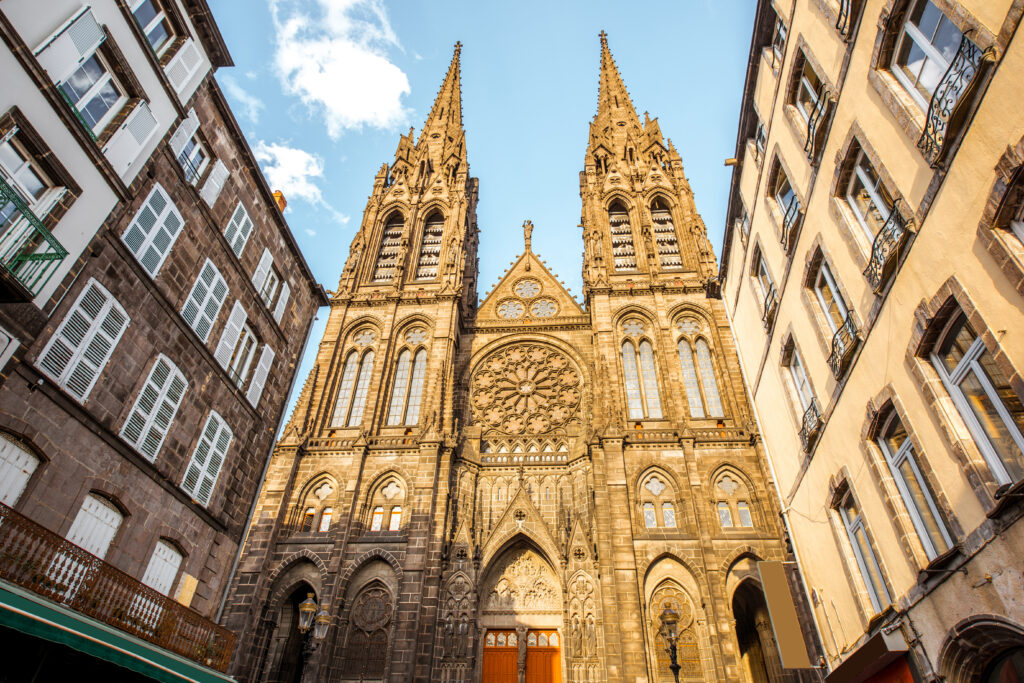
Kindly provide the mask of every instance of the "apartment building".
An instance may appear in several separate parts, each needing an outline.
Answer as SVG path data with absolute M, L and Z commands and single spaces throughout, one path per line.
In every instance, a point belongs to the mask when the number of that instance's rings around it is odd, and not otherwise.
M 327 304 L 282 215 L 284 199 L 271 193 L 212 73 L 232 61 L 205 0 L 4 1 L 0 7 L 0 52 L 5 86 L 0 92 L 0 376 L 0 627 L 8 647 L 25 654 L 12 663 L 11 675 L 46 679 L 73 674 L 120 680 L 220 680 L 232 654 L 235 636 L 216 622 L 283 409 L 317 308 Z
M 825 655 L 820 664 L 827 681 L 1014 681 L 1024 673 L 1024 607 L 1020 601 L 1024 458 L 1024 306 L 1024 229 L 1021 222 L 1024 193 L 1024 45 L 1016 35 L 1024 5 L 1010 0 L 761 0 L 758 4 L 742 106 L 721 268 L 725 302 L 782 501 L 782 512 L 800 565 Z

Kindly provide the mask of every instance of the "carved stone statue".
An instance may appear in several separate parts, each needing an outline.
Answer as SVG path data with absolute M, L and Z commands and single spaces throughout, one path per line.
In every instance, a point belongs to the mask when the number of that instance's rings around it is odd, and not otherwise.
M 583 656 L 582 631 L 579 617 L 577 616 L 573 618 L 571 630 L 572 646 L 572 654 L 576 656 Z
M 591 657 L 596 656 L 597 640 L 596 630 L 593 617 L 589 617 L 587 622 L 586 631 L 586 656 Z
M 445 624 L 444 631 L 444 656 L 453 656 L 455 647 L 454 632 L 454 627 L 451 615 L 449 615 Z
M 464 657 L 466 654 L 467 646 L 470 639 L 469 634 L 469 625 L 467 617 L 463 615 L 458 628 L 458 636 L 456 642 L 456 650 L 455 655 L 458 657 Z
M 534 226 L 530 220 L 526 220 L 523 224 L 524 239 L 525 251 L 530 253 L 531 249 L 531 239 L 532 233 Z

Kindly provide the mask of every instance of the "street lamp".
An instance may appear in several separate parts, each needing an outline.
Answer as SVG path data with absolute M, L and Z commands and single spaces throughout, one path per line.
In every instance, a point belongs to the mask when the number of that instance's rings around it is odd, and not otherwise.
M 665 639 L 666 645 L 665 649 L 670 658 L 670 668 L 673 674 L 676 683 L 679 683 L 679 674 L 680 666 L 677 660 L 677 650 L 678 628 L 679 616 L 670 606 L 666 606 L 660 616 L 661 626 L 658 633 Z
M 330 616 L 326 608 L 326 605 L 321 605 L 320 609 L 316 614 L 314 619 L 313 634 L 313 638 L 318 641 L 322 641 L 325 636 L 330 622 Z
M 298 627 L 300 632 L 304 634 L 309 631 L 314 615 L 317 610 L 317 604 L 314 598 L 314 593 L 307 593 L 307 599 L 298 605 L 299 617 L 299 623 Z

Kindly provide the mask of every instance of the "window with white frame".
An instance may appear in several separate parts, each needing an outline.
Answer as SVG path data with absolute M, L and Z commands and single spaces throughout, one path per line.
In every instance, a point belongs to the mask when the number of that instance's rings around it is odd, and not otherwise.
M 156 359 L 131 411 L 128 416 L 121 430 L 121 436 L 151 461 L 155 460 L 188 387 L 188 383 L 181 371 L 165 356 L 161 354 Z
M 892 73 L 923 108 L 927 109 L 932 95 L 959 49 L 962 33 L 944 13 L 930 0 L 916 0 L 908 13 L 898 35 L 892 66 Z M 965 81 L 960 88 L 967 87 Z
M 167 541 L 159 540 L 156 545 L 152 554 L 142 581 L 146 585 L 164 595 L 169 595 L 183 559 L 181 552 Z
M 902 499 L 928 558 L 933 559 L 950 549 L 952 542 L 947 527 L 940 514 L 930 487 L 919 467 L 915 450 L 901 419 L 894 408 L 890 407 L 888 416 L 884 420 L 876 441 L 885 458 Z
M 789 212 L 794 204 L 799 208 L 799 202 L 788 178 L 785 172 L 780 165 L 777 169 L 775 180 L 772 190 L 772 197 L 776 203 L 780 214 L 785 217 Z
M 353 350 L 348 355 L 343 369 L 341 384 L 331 422 L 332 427 L 358 426 L 361 422 L 373 366 L 374 358 L 374 351 L 369 349 L 360 356 L 359 352 Z
M 329 531 L 333 514 L 333 507 L 326 507 L 321 514 L 319 524 L 317 530 L 320 534 Z
M 90 279 L 69 311 L 40 354 L 36 363 L 40 370 L 50 377 L 76 399 L 82 401 L 86 400 L 126 329 L 130 320 L 125 310 L 113 296 L 94 279 Z
M 1024 474 L 1024 405 L 981 338 L 969 324 L 965 315 L 961 313 L 951 317 L 931 355 L 931 361 L 941 378 L 994 477 L 1001 484 L 1021 481 Z
M 283 278 L 275 266 L 272 254 L 269 249 L 265 248 L 252 278 L 253 284 L 267 308 L 272 311 L 276 321 L 280 323 L 290 297 L 290 286 Z
M 169 195 L 160 184 L 156 183 L 129 225 L 122 235 L 122 240 L 151 277 L 155 277 L 181 232 L 184 221 Z
M 817 274 L 814 279 L 814 292 L 829 327 L 834 334 L 843 325 L 850 311 L 839 290 L 835 279 L 828 264 L 823 261 L 819 265 Z
M 183 170 L 187 182 L 194 186 L 198 183 L 209 162 L 209 158 L 203 145 L 197 134 L 186 140 L 176 159 Z
M 66 537 L 68 541 L 77 545 L 102 560 L 105 556 L 123 520 L 123 515 L 111 502 L 95 494 L 88 494 L 85 499 Z
M 207 258 L 181 311 L 182 318 L 186 321 L 204 343 L 209 339 L 210 333 L 222 307 L 228 291 L 228 287 L 224 278 L 211 260 Z
M 246 210 L 243 204 L 239 202 L 228 223 L 225 229 L 224 236 L 230 245 L 237 258 L 240 257 L 249 238 L 253 229 L 253 223 Z
M 0 503 L 10 506 L 14 506 L 21 496 L 39 465 L 40 459 L 26 447 L 5 433 L 0 432 Z
M 875 613 L 879 612 L 892 601 L 883 579 L 880 567 L 872 547 L 862 515 L 851 491 L 847 490 L 840 501 L 838 509 L 863 582 Z
M 857 152 L 845 194 L 846 201 L 869 242 L 872 242 L 885 224 L 894 208 L 894 202 L 862 148 Z
M 805 121 L 809 120 L 816 107 L 818 106 L 821 95 L 822 82 L 807 59 L 806 55 L 802 55 L 802 64 L 797 84 L 795 97 L 793 101 L 796 109 Z
M 0 179 L 4 182 L 19 196 L 35 217 L 43 220 L 65 193 L 65 188 L 56 186 L 18 138 L 18 129 L 15 128 L 5 136 L 0 143 Z M 0 230 L 5 231 L 23 218 L 22 213 L 13 200 L 0 204 Z
M 240 388 L 245 385 L 259 342 L 250 325 L 244 323 L 239 334 L 227 369 L 235 384 Z
M 773 56 L 777 63 L 781 63 L 784 56 L 787 37 L 787 27 L 782 18 L 776 15 L 773 31 L 771 46 Z
M 130 7 L 133 15 L 153 51 L 159 58 L 173 42 L 174 32 L 171 23 L 158 0 L 132 0 Z
M 786 365 L 798 403 L 801 413 L 807 410 L 814 399 L 814 394 L 803 362 L 799 352 L 793 344 L 790 349 Z
M 114 77 L 108 64 L 99 52 L 95 52 L 67 77 L 59 86 L 61 92 L 86 126 L 94 135 L 98 135 L 121 109 L 128 99 L 123 88 Z
M 632 319 L 623 324 L 623 331 L 631 338 L 623 341 L 621 348 L 629 420 L 662 419 L 659 388 L 652 343 L 646 339 L 637 339 L 645 330 L 644 324 L 638 320 Z
M 757 154 L 757 158 L 758 164 L 764 158 L 767 142 L 767 130 L 764 124 L 759 119 L 758 121 L 755 136 L 755 147 Z
M 224 420 L 217 412 L 211 410 L 186 470 L 180 487 L 201 505 L 208 505 L 220 472 L 227 457 L 227 453 L 233 438 L 233 433 Z
M 774 300 L 769 301 L 769 294 L 774 291 L 774 284 L 763 255 L 760 248 L 756 248 L 752 260 L 752 266 L 751 271 L 755 282 L 757 286 L 757 292 L 760 296 L 762 305 L 766 307 L 774 305 Z

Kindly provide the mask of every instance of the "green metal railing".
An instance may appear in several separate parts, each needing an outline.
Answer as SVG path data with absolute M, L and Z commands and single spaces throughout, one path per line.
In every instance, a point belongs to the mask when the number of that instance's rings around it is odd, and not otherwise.
M 98 138 L 90 125 L 85 120 L 75 103 L 70 98 L 66 91 L 63 88 L 61 84 L 57 84 L 57 90 L 75 117 L 94 142 L 98 142 Z
M 4 178 L 0 175 L 0 208 L 12 203 L 17 213 L 11 214 L 12 222 L 0 232 L 0 263 L 35 297 L 46 284 L 68 252 L 46 228 L 20 195 Z

